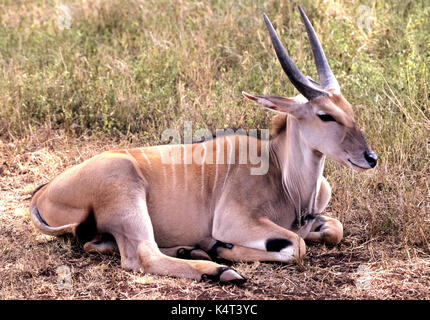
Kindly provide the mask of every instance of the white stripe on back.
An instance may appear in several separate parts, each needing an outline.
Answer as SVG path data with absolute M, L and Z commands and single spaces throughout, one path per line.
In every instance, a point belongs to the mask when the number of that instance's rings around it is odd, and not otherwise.
M 161 147 L 157 147 L 159 146 L 156 147 L 160 155 L 161 159 L 161 165 L 163 169 L 164 182 L 166 185 L 167 181 L 167 175 L 166 166 L 163 162 L 163 155 Z
M 212 190 L 212 195 L 213 193 L 214 195 L 217 184 L 218 172 L 218 160 L 219 162 L 218 155 L 219 152 L 217 140 L 215 140 L 216 157 L 215 158 L 215 175 L 214 182 Z
M 187 146 L 185 145 L 181 145 L 181 148 L 182 146 L 184 150 L 183 161 L 184 171 L 184 175 L 185 191 L 188 191 L 188 184 L 187 169 L 187 165 L 186 154 L 187 154 L 186 150 Z
M 203 150 L 203 154 L 204 154 L 202 161 L 201 176 L 201 194 L 203 198 L 204 192 L 204 187 L 205 179 L 204 172 L 204 168 L 206 156 L 206 148 L 205 144 L 202 144 L 204 152 Z
M 147 162 L 149 166 L 150 167 L 151 167 L 151 163 L 144 150 L 142 149 L 141 148 L 141 152 L 143 156 Z
M 227 179 L 229 174 L 231 163 L 230 164 L 231 154 L 233 151 L 231 146 L 231 142 L 229 137 L 226 137 L 227 143 L 228 155 L 227 162 L 228 166 L 223 185 L 223 187 L 222 189 L 224 190 Z
M 175 150 L 174 149 L 173 151 L 174 147 L 170 147 L 171 163 L 172 172 L 173 184 L 173 188 L 177 187 L 176 186 L 176 181 L 175 164 L 175 160 L 173 156 Z

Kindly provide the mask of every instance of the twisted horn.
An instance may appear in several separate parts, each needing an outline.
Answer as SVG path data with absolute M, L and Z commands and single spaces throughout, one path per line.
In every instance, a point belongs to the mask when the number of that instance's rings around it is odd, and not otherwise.
M 320 43 L 313 27 L 301 6 L 299 4 L 298 8 L 300 12 L 302 20 L 305 25 L 308 35 L 313 53 L 315 62 L 320 80 L 321 85 L 325 90 L 332 89 L 340 92 L 340 88 L 338 83 L 333 73 L 330 68 L 322 47 Z
M 319 88 L 314 84 L 308 80 L 308 78 L 303 75 L 291 59 L 288 54 L 286 50 L 283 46 L 276 33 L 271 23 L 266 14 L 263 14 L 267 29 L 268 29 L 272 44 L 274 48 L 279 61 L 284 71 L 292 83 L 301 94 L 309 100 L 311 100 L 322 95 L 327 95 L 327 92 Z

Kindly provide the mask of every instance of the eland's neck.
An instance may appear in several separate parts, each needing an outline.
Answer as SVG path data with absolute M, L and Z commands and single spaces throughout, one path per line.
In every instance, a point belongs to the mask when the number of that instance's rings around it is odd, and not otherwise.
M 320 182 L 324 166 L 325 157 L 324 155 L 308 146 L 306 142 L 301 135 L 298 123 L 293 117 L 287 117 L 286 129 L 278 136 L 271 141 L 271 155 L 276 158 L 276 163 L 279 169 L 282 180 L 283 191 L 287 201 L 289 201 L 294 208 L 296 216 L 312 213 L 316 213 L 314 207 L 317 194 L 319 190 Z

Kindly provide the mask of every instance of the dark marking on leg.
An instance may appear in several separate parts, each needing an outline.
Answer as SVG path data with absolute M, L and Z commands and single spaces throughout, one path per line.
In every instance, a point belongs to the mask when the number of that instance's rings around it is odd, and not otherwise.
M 181 259 L 194 260 L 211 260 L 211 258 L 205 251 L 201 249 L 198 246 L 191 249 L 183 248 L 179 248 L 176 253 L 176 257 Z
M 319 232 L 321 229 L 323 225 L 322 223 L 321 225 L 317 226 L 314 231 L 315 232 Z
M 208 255 L 213 259 L 217 258 L 218 254 L 218 248 L 220 247 L 231 250 L 234 246 L 233 244 L 227 243 L 222 242 L 217 240 L 215 244 L 207 251 Z
M 297 215 L 296 213 L 296 217 L 293 223 L 293 226 L 297 228 L 299 228 L 307 223 L 312 220 L 316 219 L 320 214 L 321 213 L 313 213 L 309 214 L 299 215 L 301 216 L 300 220 L 297 219 Z
M 191 259 L 191 251 L 195 249 L 193 249 L 179 248 L 177 251 L 177 258 L 184 259 Z
M 217 273 L 215 275 L 203 274 L 202 273 L 201 280 L 204 281 L 212 281 L 216 282 L 219 281 L 220 277 L 221 274 L 225 271 L 229 269 L 228 267 L 220 267 L 217 269 Z
M 280 239 L 274 238 L 276 239 L 268 239 L 266 242 L 266 250 L 269 252 L 278 252 L 287 247 L 292 245 L 292 243 L 290 240 L 286 239 Z
M 179 258 L 183 258 L 185 259 L 188 255 L 189 257 L 189 250 L 187 250 L 184 248 L 179 248 L 176 253 L 176 257 Z

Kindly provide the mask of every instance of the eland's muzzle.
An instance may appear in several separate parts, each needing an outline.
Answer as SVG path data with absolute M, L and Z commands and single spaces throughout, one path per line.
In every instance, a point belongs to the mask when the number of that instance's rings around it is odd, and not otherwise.
M 376 166 L 377 162 L 377 156 L 374 152 L 370 151 L 365 151 L 364 154 L 364 156 L 370 167 L 374 168 Z

